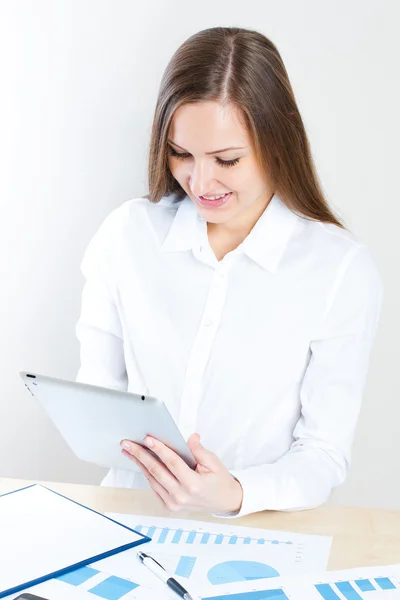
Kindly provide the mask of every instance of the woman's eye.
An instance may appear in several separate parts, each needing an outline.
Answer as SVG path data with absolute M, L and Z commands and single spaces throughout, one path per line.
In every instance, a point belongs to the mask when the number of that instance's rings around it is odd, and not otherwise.
M 184 160 L 190 157 L 190 154 L 184 153 L 178 153 L 171 147 L 169 147 L 168 151 L 170 156 L 176 157 L 177 158 L 181 160 Z M 219 165 L 225 167 L 230 167 L 235 165 L 239 162 L 239 158 L 228 161 L 224 161 L 216 157 L 216 160 Z

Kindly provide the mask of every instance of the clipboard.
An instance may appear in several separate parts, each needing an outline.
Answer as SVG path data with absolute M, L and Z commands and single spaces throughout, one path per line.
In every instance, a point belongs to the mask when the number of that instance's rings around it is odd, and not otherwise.
M 150 541 L 149 537 L 40 484 L 34 484 L 0 496 L 0 598 L 16 593 L 38 584 L 112 555 Z

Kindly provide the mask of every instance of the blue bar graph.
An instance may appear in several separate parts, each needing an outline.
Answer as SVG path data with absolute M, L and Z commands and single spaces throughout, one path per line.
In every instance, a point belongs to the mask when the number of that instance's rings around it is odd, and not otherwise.
M 375 578 L 375 581 L 382 590 L 396 589 L 396 586 L 392 583 L 390 579 L 386 577 L 381 577 L 383 578 Z
M 156 530 L 156 528 L 154 526 L 149 528 L 146 534 L 148 537 L 153 538 L 154 534 Z
M 177 544 L 179 543 L 182 536 L 183 531 L 180 529 L 178 530 L 176 530 L 172 540 L 172 543 Z
M 368 579 L 362 579 L 358 580 L 355 580 L 355 584 L 358 586 L 361 591 L 373 591 L 376 589 Z
M 229 544 L 232 545 L 236 544 L 238 539 L 237 536 L 231 536 L 229 540 Z
M 362 598 L 351 584 L 350 582 L 338 582 L 337 581 L 336 586 L 338 589 L 344 596 L 347 600 L 362 600 Z
M 138 584 L 115 576 L 111 576 L 94 587 L 88 591 L 91 593 L 107 600 L 119 600 L 123 596 L 138 587 Z
M 169 542 L 182 544 L 185 543 L 192 544 L 196 542 L 202 544 L 210 543 L 247 544 L 256 544 L 293 545 L 293 542 L 289 540 L 271 540 L 255 537 L 233 535 L 221 533 L 215 533 L 211 534 L 208 532 L 169 528 L 170 527 L 162 527 L 155 525 L 142 525 L 138 524 L 133 528 L 138 532 L 144 533 L 156 543 L 160 544 Z M 210 540 L 210 535 L 214 535 L 213 540 Z M 196 538 L 197 534 L 200 537 Z
M 99 571 L 90 567 L 84 567 L 69 572 L 57 578 L 62 581 L 71 585 L 78 586 L 85 582 L 91 578 L 99 572 Z
M 167 528 L 163 528 L 159 537 L 157 541 L 157 543 L 164 543 L 166 539 L 169 532 L 169 529 Z
M 398 589 L 396 587 L 390 579 L 386 577 L 381 577 L 372 580 L 377 584 L 378 588 L 374 586 L 371 580 L 367 579 L 358 579 L 352 582 L 347 581 L 337 582 L 329 584 L 317 584 L 315 587 L 324 600 L 340 600 L 340 598 L 335 591 L 334 587 L 348 600 L 362 600 L 364 597 L 357 591 L 357 587 L 362 592 L 370 592 L 377 591 L 377 589 L 386 590 Z M 371 600 L 373 600 L 374 595 L 371 595 Z
M 187 578 L 189 578 L 191 575 L 196 562 L 196 557 L 186 556 L 181 556 L 175 571 L 175 575 L 181 576 Z
M 320 594 L 324 600 L 341 600 L 340 598 L 329 584 L 319 584 L 315 585 L 315 587 Z
M 196 531 L 191 531 L 187 539 L 187 543 L 189 544 L 193 544 L 194 541 L 196 536 Z

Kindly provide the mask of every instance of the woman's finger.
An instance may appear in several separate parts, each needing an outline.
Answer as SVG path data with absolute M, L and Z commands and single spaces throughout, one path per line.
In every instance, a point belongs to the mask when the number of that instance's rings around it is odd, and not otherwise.
M 189 488 L 197 482 L 197 475 L 194 470 L 190 468 L 182 458 L 174 451 L 160 441 L 148 435 L 144 440 L 144 444 L 153 452 L 157 455 L 167 468 L 184 487 Z
M 175 511 L 177 507 L 170 496 L 165 488 L 152 476 L 144 465 L 134 457 L 129 454 L 125 449 L 122 449 L 122 453 L 128 457 L 137 464 L 148 481 L 150 485 L 154 492 L 158 495 L 165 506 L 171 511 Z
M 180 484 L 173 474 L 169 471 L 165 465 L 147 451 L 147 449 L 131 441 L 123 441 L 124 447 L 127 451 L 127 456 L 132 459 L 134 458 L 144 466 L 149 474 L 169 493 L 173 494 L 177 493 Z
M 142 473 L 146 478 L 149 482 L 152 477 L 146 467 L 139 461 L 127 451 L 123 449 L 122 448 L 121 453 L 131 460 L 138 466 Z M 162 487 L 160 483 L 159 485 Z

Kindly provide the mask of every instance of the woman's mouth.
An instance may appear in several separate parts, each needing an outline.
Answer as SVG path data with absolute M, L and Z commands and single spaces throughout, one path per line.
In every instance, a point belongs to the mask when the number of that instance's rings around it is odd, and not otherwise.
M 196 196 L 198 203 L 202 206 L 209 208 L 218 208 L 226 204 L 233 192 L 229 192 L 222 196 L 215 199 L 209 199 L 202 196 Z

